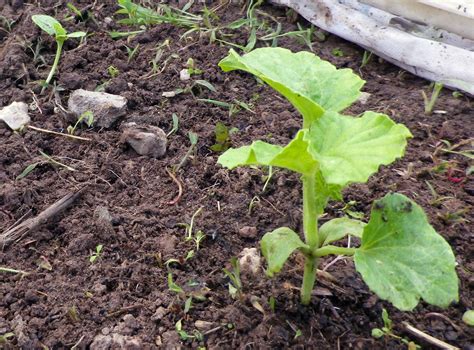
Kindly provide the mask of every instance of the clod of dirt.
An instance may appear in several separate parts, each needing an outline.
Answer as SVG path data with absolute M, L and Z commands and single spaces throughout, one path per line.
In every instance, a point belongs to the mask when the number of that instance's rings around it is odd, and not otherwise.
M 118 334 L 113 334 L 111 335 L 97 335 L 90 346 L 90 350 L 108 350 L 117 349 L 130 350 L 141 349 L 143 348 L 140 339 L 133 337 L 125 336 Z
M 114 330 L 119 333 L 123 335 L 133 335 L 138 329 L 142 328 L 142 327 L 132 314 L 126 314 L 123 318 L 122 322 L 120 322 Z
M 153 126 L 139 126 L 134 123 L 128 123 L 125 127 L 120 141 L 128 143 L 139 155 L 144 155 L 156 158 L 162 157 L 166 153 L 167 139 L 166 133 L 160 128 Z
M 202 331 L 206 331 L 211 329 L 213 327 L 214 323 L 206 321 L 201 320 L 197 320 L 196 322 L 195 320 L 195 326 L 198 330 Z
M 244 248 L 239 255 L 239 262 L 242 273 L 246 274 L 256 275 L 260 273 L 261 267 L 261 259 L 257 249 L 255 248 Z
M 0 110 L 0 120 L 7 124 L 7 126 L 13 130 L 17 130 L 30 122 L 30 118 L 28 112 L 28 105 L 23 102 L 14 102 Z
M 358 97 L 357 101 L 363 105 L 367 104 L 368 101 L 371 96 L 371 94 L 367 92 L 361 92 L 359 97 Z
M 257 234 L 257 228 L 253 226 L 245 226 L 239 229 L 239 235 L 244 238 L 256 238 Z
M 151 316 L 151 320 L 155 322 L 159 322 L 168 312 L 169 311 L 165 308 L 161 306 L 159 307 L 158 307 L 154 314 Z
M 126 114 L 127 99 L 121 96 L 100 92 L 95 92 L 79 89 L 73 92 L 69 98 L 68 105 L 69 110 L 77 117 L 78 117 L 85 112 L 90 111 L 94 114 L 94 124 L 99 127 L 110 128 L 118 119 Z

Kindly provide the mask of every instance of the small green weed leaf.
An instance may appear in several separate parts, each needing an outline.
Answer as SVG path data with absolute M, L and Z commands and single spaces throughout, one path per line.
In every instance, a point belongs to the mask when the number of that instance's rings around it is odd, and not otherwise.
M 468 310 L 463 314 L 462 321 L 469 326 L 474 326 L 474 310 Z
M 56 40 L 61 41 L 63 41 L 67 39 L 67 32 L 62 26 L 59 22 L 55 23 L 53 25 L 55 32 L 55 36 Z
M 319 231 L 321 246 L 323 246 L 335 241 L 337 241 L 341 239 L 347 235 L 351 235 L 357 237 L 362 237 L 362 233 L 366 223 L 361 221 L 345 217 L 333 219 L 327 222 L 320 227 Z
M 80 32 L 75 32 L 67 34 L 67 37 L 70 38 L 78 38 L 86 36 L 87 34 L 86 32 L 78 31 Z
M 412 137 L 411 133 L 404 125 L 395 123 L 387 115 L 371 112 L 365 112 L 361 118 L 348 117 L 334 112 L 327 112 L 316 122 L 312 126 L 309 132 L 310 145 L 309 150 L 313 156 L 320 164 L 320 168 L 327 183 L 339 185 L 343 187 L 351 183 L 358 182 L 363 183 L 367 181 L 370 176 L 378 170 L 379 166 L 389 164 L 403 155 L 407 142 L 407 138 Z
M 307 151 L 308 147 L 308 143 L 305 139 L 306 130 L 300 130 L 294 139 L 285 147 L 270 144 L 260 141 L 253 142 L 250 146 L 244 146 L 237 149 L 229 149 L 219 158 L 218 163 L 230 169 L 243 165 L 255 165 L 276 166 L 286 168 L 302 174 L 311 172 L 317 165 L 311 154 Z
M 37 163 L 33 163 L 28 165 L 22 172 L 21 174 L 16 177 L 16 180 L 19 180 L 25 177 L 30 173 L 40 164 L 42 163 L 38 162 Z
M 389 194 L 373 204 L 370 221 L 364 229 L 361 246 L 354 255 L 356 269 L 360 273 L 370 289 L 382 299 L 387 300 L 401 310 L 412 310 L 418 303 L 420 298 L 431 304 L 441 307 L 447 307 L 451 303 L 458 300 L 458 281 L 455 270 L 455 258 L 449 245 L 431 226 L 422 208 L 408 198 L 400 194 Z
M 371 333 L 372 337 L 376 338 L 377 339 L 378 339 L 384 336 L 385 334 L 382 330 L 378 328 L 373 328 L 375 329 L 372 329 Z
M 46 15 L 33 15 L 32 17 L 32 21 L 39 27 L 50 35 L 54 36 L 56 35 L 56 31 L 55 26 L 59 25 L 60 26 L 62 25 L 54 18 L 50 16 Z
M 219 65 L 225 72 L 239 69 L 249 72 L 264 81 L 277 91 L 287 98 L 304 117 L 305 127 L 307 127 L 324 113 L 324 110 L 333 111 L 341 111 L 356 101 L 360 94 L 359 90 L 365 82 L 349 69 L 338 69 L 328 62 L 322 60 L 317 56 L 309 52 L 302 52 L 294 53 L 287 49 L 279 48 L 258 48 L 240 57 L 232 48 L 228 56 L 220 61 Z
M 275 274 L 279 272 L 288 258 L 296 249 L 303 248 L 309 249 L 309 246 L 303 243 L 297 233 L 286 227 L 282 227 L 264 235 L 261 241 L 261 250 L 268 264 L 267 275 L 271 277 Z

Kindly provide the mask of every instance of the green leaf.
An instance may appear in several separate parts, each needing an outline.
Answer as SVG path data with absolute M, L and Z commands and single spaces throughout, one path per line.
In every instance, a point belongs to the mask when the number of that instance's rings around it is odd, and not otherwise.
M 226 72 L 238 69 L 246 71 L 256 76 L 265 82 L 288 99 L 303 116 L 305 128 L 321 116 L 325 110 L 332 111 L 340 111 L 346 108 L 356 101 L 360 94 L 359 90 L 365 82 L 349 69 L 338 69 L 328 62 L 322 60 L 317 56 L 309 52 L 302 52 L 294 53 L 289 50 L 281 48 L 259 48 L 240 57 L 232 48 L 227 56 L 218 65 Z
M 407 138 L 412 137 L 411 133 L 404 125 L 395 123 L 387 115 L 371 112 L 365 112 L 362 117 L 358 118 L 346 116 L 333 112 L 327 112 L 316 122 L 312 126 L 308 134 L 310 141 L 309 151 L 320 164 L 320 168 L 327 183 L 339 185 L 343 187 L 354 182 L 364 183 L 368 180 L 369 176 L 376 172 L 380 165 L 387 165 L 403 155 L 407 142 Z
M 387 300 L 401 310 L 411 310 L 418 304 L 420 297 L 428 303 L 441 307 L 446 307 L 451 303 L 458 300 L 458 280 L 455 270 L 456 262 L 452 251 L 448 243 L 433 229 L 421 207 L 406 197 L 400 194 L 389 194 L 375 202 L 373 206 L 370 220 L 363 232 L 361 247 L 357 250 L 354 256 L 355 264 L 357 270 L 372 291 L 376 293 L 381 299 Z
M 355 220 L 346 217 L 333 219 L 323 224 L 319 229 L 319 238 L 322 246 L 326 245 L 332 242 L 337 241 L 341 239 L 347 235 L 351 235 L 357 237 L 362 237 L 362 232 L 367 223 L 357 220 Z
M 17 176 L 16 179 L 17 180 L 19 180 L 25 177 L 30 173 L 40 164 L 42 163 L 38 162 L 37 163 L 33 163 L 28 165 L 22 172 L 22 173 Z
M 67 34 L 67 37 L 70 38 L 78 38 L 86 36 L 87 34 L 86 32 L 78 31 L 80 32 L 75 32 Z
M 53 36 L 57 33 L 56 32 L 55 26 L 59 25 L 60 26 L 62 25 L 54 18 L 50 16 L 46 15 L 34 15 L 31 17 L 32 21 L 44 31 Z
M 474 310 L 468 310 L 463 314 L 462 321 L 469 326 L 474 326 Z
M 282 227 L 264 235 L 261 241 L 261 250 L 268 264 L 267 275 L 271 277 L 280 271 L 287 259 L 292 254 L 294 250 L 302 248 L 309 249 L 309 246 L 303 243 L 298 235 L 292 230 L 286 227 Z
M 309 173 L 313 171 L 317 165 L 311 154 L 307 151 L 308 147 L 308 143 L 305 139 L 306 130 L 300 130 L 294 139 L 285 147 L 270 144 L 260 141 L 255 141 L 249 146 L 245 146 L 235 149 L 229 149 L 218 158 L 218 163 L 230 169 L 243 165 L 259 165 L 283 167 L 302 174 Z

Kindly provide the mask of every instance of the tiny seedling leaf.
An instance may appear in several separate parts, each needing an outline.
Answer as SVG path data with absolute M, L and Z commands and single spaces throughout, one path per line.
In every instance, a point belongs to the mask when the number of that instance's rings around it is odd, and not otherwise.
M 21 174 L 16 177 L 16 180 L 19 180 L 25 177 L 30 173 L 40 164 L 42 163 L 38 162 L 37 163 L 33 163 L 29 165 L 23 170 Z
M 195 80 L 195 84 L 197 84 L 205 87 L 210 90 L 210 91 L 215 92 L 217 91 L 215 87 L 209 82 L 205 80 Z
M 463 314 L 462 321 L 469 326 L 474 326 L 474 310 L 468 310 Z
M 282 227 L 265 234 L 261 241 L 261 247 L 262 253 L 267 261 L 268 264 L 267 275 L 271 277 L 280 271 L 286 261 L 293 252 L 295 250 L 301 248 L 309 248 L 294 231 L 286 227 Z
M 317 56 L 309 52 L 304 52 L 293 53 L 289 50 L 281 48 L 259 48 L 240 57 L 232 48 L 227 56 L 218 64 L 225 72 L 239 69 L 251 73 L 265 82 L 284 96 L 300 111 L 305 121 L 305 127 L 309 127 L 310 123 L 319 118 L 325 110 L 338 112 L 346 108 L 356 101 L 360 94 L 359 90 L 365 82 L 349 69 L 338 69 L 328 62 L 322 60 Z
M 347 235 L 351 235 L 357 237 L 362 237 L 362 233 L 366 223 L 360 221 L 344 217 L 330 220 L 321 226 L 319 230 L 321 246 L 323 246 L 343 238 Z
M 44 31 L 50 35 L 55 36 L 56 32 L 57 25 L 61 26 L 61 24 L 54 18 L 50 16 L 46 15 L 34 15 L 31 17 L 33 22 Z
M 448 244 L 430 225 L 422 208 L 408 198 L 400 194 L 389 194 L 374 203 L 369 223 L 365 226 L 362 238 L 362 245 L 356 252 L 354 256 L 356 268 L 371 290 L 377 294 L 381 299 L 387 300 L 401 310 L 412 310 L 418 303 L 420 298 L 431 304 L 441 307 L 447 307 L 451 303 L 458 300 L 458 281 L 455 270 L 456 263 L 452 250 Z

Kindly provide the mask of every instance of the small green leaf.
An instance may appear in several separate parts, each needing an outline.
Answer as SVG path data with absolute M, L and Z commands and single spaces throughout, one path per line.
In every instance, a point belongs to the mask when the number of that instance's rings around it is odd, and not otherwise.
M 226 72 L 238 69 L 246 71 L 254 75 L 264 81 L 277 91 L 287 98 L 302 115 L 305 121 L 305 127 L 309 127 L 311 123 L 323 114 L 324 110 L 335 111 L 340 111 L 346 108 L 356 101 L 360 94 L 359 90 L 365 82 L 349 69 L 338 69 L 328 62 L 322 60 L 317 56 L 309 52 L 302 52 L 294 53 L 289 50 L 281 48 L 258 48 L 240 57 L 232 48 L 227 56 L 218 65 Z
M 38 163 L 33 163 L 29 165 L 23 170 L 21 174 L 16 177 L 16 180 L 19 180 L 25 177 L 35 169 L 41 163 L 37 162 Z
M 57 26 L 57 25 L 61 26 L 61 24 L 54 18 L 50 16 L 46 15 L 34 15 L 31 17 L 33 22 L 44 31 L 48 33 L 50 35 L 55 36 L 56 32 L 55 25 Z
M 347 235 L 351 235 L 357 237 L 362 237 L 362 232 L 367 223 L 357 220 L 355 220 L 346 217 L 333 219 L 323 224 L 319 229 L 319 238 L 322 246 L 326 245 L 332 242 L 337 241 L 341 239 Z
M 400 194 L 389 194 L 375 202 L 373 206 L 370 221 L 364 229 L 361 246 L 354 255 L 355 265 L 357 270 L 372 291 L 376 293 L 381 299 L 387 300 L 401 310 L 412 310 L 418 303 L 420 298 L 431 304 L 441 307 L 447 307 L 451 303 L 458 300 L 458 280 L 455 270 L 456 263 L 454 255 L 448 243 L 433 229 L 421 207 L 406 197 Z
M 385 333 L 380 329 L 379 328 L 375 328 L 373 329 L 372 329 L 371 333 L 372 337 L 376 338 L 377 339 L 378 339 L 384 336 Z
M 261 141 L 257 141 L 248 146 L 244 146 L 237 149 L 230 149 L 218 158 L 218 163 L 230 169 L 243 165 L 253 165 L 276 166 L 285 168 L 303 174 L 312 172 L 317 165 L 311 154 L 307 151 L 308 147 L 308 143 L 305 139 L 306 130 L 300 130 L 294 139 L 285 147 L 269 144 Z
M 390 332 L 392 329 L 392 322 L 390 318 L 389 317 L 387 310 L 384 308 L 383 307 L 382 314 L 382 319 L 384 323 L 385 328 L 387 328 Z
M 67 34 L 67 37 L 70 38 L 78 38 L 86 36 L 87 34 L 86 32 L 78 31 L 80 32 L 75 32 Z
M 474 310 L 468 310 L 463 314 L 462 321 L 469 326 L 474 326 Z
M 365 183 L 370 176 L 378 170 L 379 166 L 389 164 L 404 154 L 407 141 L 412 135 L 404 125 L 395 123 L 387 115 L 371 112 L 365 112 L 361 118 L 348 117 L 334 112 L 327 112 L 313 124 L 309 132 L 310 146 L 308 150 L 320 164 L 320 168 L 327 183 L 339 185 L 343 187 L 355 182 Z
M 303 243 L 298 235 L 292 230 L 286 227 L 282 227 L 265 234 L 261 241 L 261 247 L 262 253 L 267 261 L 268 264 L 267 275 L 271 277 L 280 271 L 287 259 L 292 254 L 294 250 L 302 248 L 309 249 L 309 246 Z
M 195 83 L 199 85 L 203 86 L 210 90 L 210 91 L 215 92 L 217 91 L 215 87 L 209 82 L 205 80 L 195 80 Z

